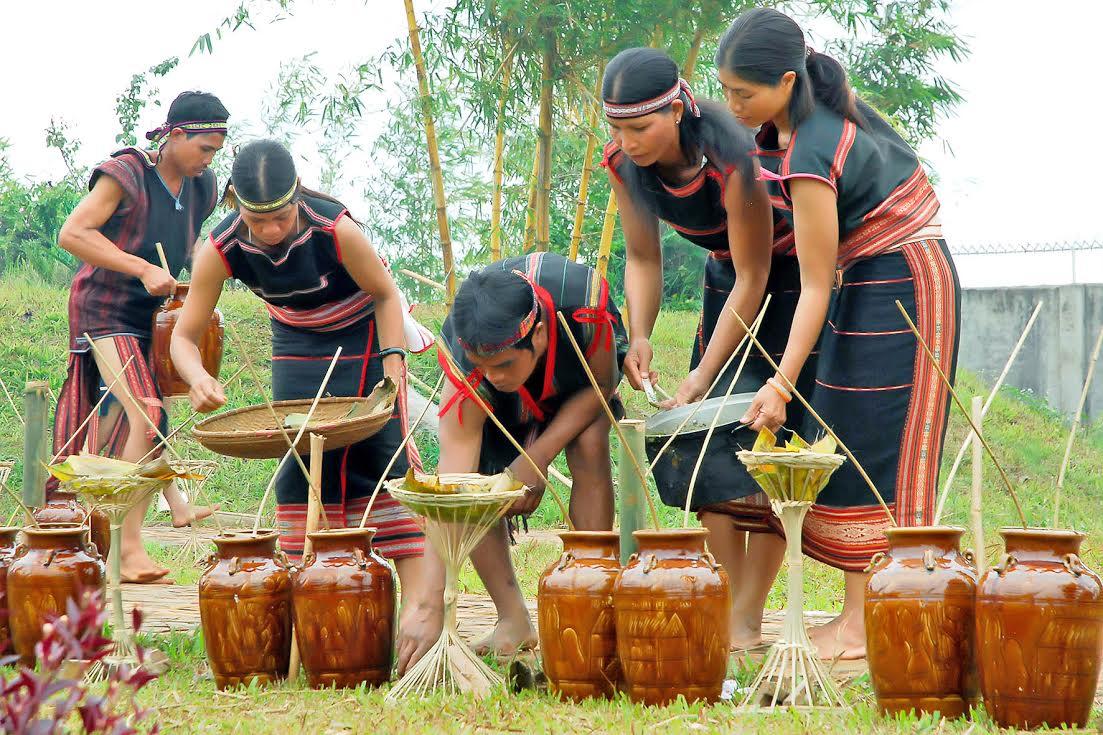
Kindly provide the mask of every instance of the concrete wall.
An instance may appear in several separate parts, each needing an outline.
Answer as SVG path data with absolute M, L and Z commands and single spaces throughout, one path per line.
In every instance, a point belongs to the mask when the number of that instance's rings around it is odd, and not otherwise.
M 1103 284 L 963 290 L 962 325 L 959 366 L 978 373 L 990 383 L 996 379 L 1039 299 L 1046 303 L 1004 384 L 1033 391 L 1057 410 L 1070 415 L 1076 410 L 1095 340 L 1103 323 Z M 1085 408 L 1086 416 L 1096 419 L 1103 417 L 1103 363 L 1098 368 Z

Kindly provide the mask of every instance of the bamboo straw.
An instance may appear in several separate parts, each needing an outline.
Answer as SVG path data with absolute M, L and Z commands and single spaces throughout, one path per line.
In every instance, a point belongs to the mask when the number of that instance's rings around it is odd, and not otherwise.
M 983 459 L 982 448 L 979 442 L 973 442 L 971 500 L 970 517 L 976 551 L 975 556 L 978 578 L 984 574 L 987 564 L 984 539 L 982 507 Z M 972 417 L 978 427 L 982 427 L 983 417 L 983 408 L 981 396 L 974 396 L 972 402 Z M 939 525 L 936 519 L 935 525 Z
M 74 439 L 87 425 L 100 408 L 109 395 L 112 389 L 118 382 L 118 378 L 115 378 L 107 387 L 99 400 L 91 410 L 83 421 L 62 446 L 52 457 L 49 464 L 54 464 L 60 457 L 63 452 L 67 449 Z M 127 359 L 122 368 L 122 374 L 135 358 L 132 356 Z
M 692 499 L 695 486 L 702 463 L 717 424 L 725 406 L 741 375 L 751 350 L 750 342 L 745 339 L 740 341 L 740 346 L 747 341 L 746 348 L 721 402 L 714 414 L 692 472 L 690 480 L 684 512 L 683 526 L 688 527 Z M 751 327 L 756 337 L 760 322 Z
M 260 522 L 266 502 L 274 486 L 279 473 L 287 459 L 293 452 L 306 429 L 326 388 L 333 371 L 338 363 L 343 348 L 338 346 L 303 422 L 299 429 L 291 446 L 281 459 L 266 488 L 257 511 L 252 532 L 254 536 L 258 535 Z
M 1055 495 L 1053 527 L 1058 528 L 1059 517 L 1062 493 L 1067 467 L 1069 463 L 1075 435 L 1080 425 L 1082 416 L 1103 342 L 1103 328 L 1101 328 L 1095 344 L 1076 412 L 1068 437 L 1062 462 L 1060 467 Z
M 245 367 L 263 398 L 275 425 L 285 440 L 304 477 L 307 481 L 309 496 L 316 496 L 320 499 L 321 488 L 313 484 L 312 473 L 305 464 L 287 432 L 268 395 L 266 387 L 256 372 L 244 343 L 241 339 L 233 323 L 227 322 L 226 326 L 228 327 L 231 337 L 241 355 Z M 326 530 L 331 529 L 326 515 L 324 522 Z
M 683 429 L 696 415 L 703 404 L 703 400 L 695 402 L 693 408 L 683 420 L 655 455 L 649 466 L 649 471 L 653 471 L 659 460 Z M 706 392 L 706 396 L 711 395 L 732 362 L 743 348 L 748 339 L 745 333 L 716 376 Z M 751 327 L 756 333 L 764 317 L 765 311 L 772 299 L 772 294 L 767 293 L 761 309 L 752 323 Z
M 399 456 L 405 449 L 424 417 L 432 406 L 432 402 L 442 387 L 445 377 L 443 371 L 426 400 L 425 405 L 413 424 L 409 427 L 402 441 L 393 454 L 379 478 L 366 506 L 358 528 L 364 528 L 372 507 L 379 492 L 386 480 L 391 469 Z
M 531 457 L 523 447 L 505 427 L 467 379 L 466 375 L 460 369 L 441 336 L 437 341 L 438 349 L 455 375 L 460 378 L 468 389 L 471 397 L 485 414 L 536 472 L 539 477 L 544 480 L 545 486 L 551 493 L 561 512 L 570 530 L 574 531 L 574 525 L 570 517 L 567 507 L 548 481 L 548 476 Z
M 622 447 L 629 458 L 640 480 L 654 527 L 658 531 L 660 526 L 656 510 L 651 495 L 647 490 L 648 486 L 647 475 L 642 468 L 639 461 L 628 442 L 618 421 L 612 411 L 602 391 L 600 386 L 588 364 L 584 354 L 575 338 L 563 313 L 557 311 L 557 317 L 593 388 L 622 445 Z
M 171 274 L 165 253 L 161 242 L 157 242 L 155 245 L 159 258 L 162 267 L 167 273 Z M 177 288 L 174 286 L 171 296 L 175 296 Z
M 1045 301 L 1039 301 L 1018 340 L 1010 354 L 999 377 L 991 389 L 983 407 L 982 415 L 986 415 L 992 403 L 1034 324 Z M 973 433 L 968 433 L 957 454 L 943 486 L 934 518 L 934 525 L 938 525 L 941 518 L 946 500 L 964 456 L 973 439 Z
M 442 292 L 446 292 L 447 290 L 446 286 L 427 277 L 405 268 L 398 268 L 398 272 L 415 280 Z
M 965 416 L 971 427 L 986 450 L 997 469 L 1011 496 L 1024 529 L 1028 526 L 1017 496 L 1007 475 L 992 449 L 973 421 L 968 410 L 961 401 L 948 378 L 943 371 L 937 359 L 933 354 L 900 301 L 896 300 L 896 305 L 909 326 L 919 344 L 922 348 L 945 385 L 954 401 Z
M 0 378 L 0 387 L 3 391 L 9 404 L 21 425 L 26 426 L 26 423 L 23 417 L 2 378 Z
M 749 334 L 750 338 L 766 360 L 785 383 L 792 395 L 796 397 L 809 413 L 832 438 L 845 453 L 877 499 L 882 509 L 886 514 L 892 526 L 898 525 L 890 510 L 879 492 L 860 463 L 848 447 L 827 423 L 820 416 L 779 367 L 767 350 L 762 346 L 755 335 Z M 749 331 L 745 323 L 735 310 L 728 307 L 745 331 Z
M 423 120 L 430 162 L 431 177 L 436 215 L 441 244 L 442 260 L 447 280 L 447 305 L 451 305 L 456 289 L 453 267 L 452 244 L 448 220 L 443 178 L 432 111 L 433 105 L 419 37 L 419 33 L 412 0 L 404 0 L 412 56 L 418 81 Z
M 142 464 L 154 453 L 177 435 L 181 431 L 194 421 L 200 412 L 195 410 L 179 425 L 170 432 L 163 440 L 159 440 L 157 444 L 138 461 L 138 464 Z M 228 387 L 234 383 L 245 371 L 245 367 L 240 367 L 223 385 L 224 388 Z

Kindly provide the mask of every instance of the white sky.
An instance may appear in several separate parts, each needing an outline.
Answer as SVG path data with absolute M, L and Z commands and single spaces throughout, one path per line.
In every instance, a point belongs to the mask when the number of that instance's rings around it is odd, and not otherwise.
M 53 116 L 66 120 L 83 144 L 83 156 L 89 164 L 115 149 L 115 99 L 132 75 L 172 55 L 182 56 L 181 66 L 158 82 L 165 106 L 180 89 L 201 89 L 218 94 L 232 112 L 231 122 L 259 121 L 260 105 L 283 60 L 317 49 L 316 64 L 333 72 L 376 53 L 406 30 L 403 4 L 397 0 L 322 0 L 300 4 L 292 20 L 239 31 L 216 43 L 214 55 L 186 56 L 196 36 L 212 28 L 237 5 L 234 0 L 191 0 L 183 4 L 150 3 L 146 0 L 105 0 L 94 4 L 71 0 L 37 0 L 31 3 L 4 2 L 0 8 L 0 68 L 5 69 L 4 92 L 11 105 L 0 119 L 0 136 L 11 140 L 10 160 L 18 173 L 40 179 L 56 178 L 63 170 L 58 156 L 46 148 L 44 130 Z M 968 61 L 942 69 L 961 87 L 966 100 L 921 152 L 938 170 L 943 223 L 952 244 L 1103 239 L 1103 220 L 1093 215 L 1103 189 L 1096 181 L 1103 168 L 1103 149 L 1091 137 L 1103 110 L 1103 100 L 1094 81 L 1098 51 L 1096 30 L 1103 21 L 1103 3 L 1098 0 L 1052 0 L 1042 8 L 1025 0 L 957 0 L 951 17 L 973 50 Z M 1026 256 L 962 256 L 957 259 L 964 285 L 979 286 L 1069 282 L 1074 274 L 1069 254 L 1037 254 Z M 1103 253 L 1077 254 L 1075 280 L 1103 282 Z M 159 124 L 165 108 L 147 108 L 137 133 Z M 369 142 L 380 118 L 371 114 L 365 119 L 361 143 Z M 385 100 L 367 99 L 368 110 L 379 111 Z

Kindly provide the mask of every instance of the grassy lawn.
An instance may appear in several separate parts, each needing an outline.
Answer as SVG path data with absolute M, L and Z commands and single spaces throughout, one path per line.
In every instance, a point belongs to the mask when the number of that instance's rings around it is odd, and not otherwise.
M 889 722 L 875 717 L 867 680 L 856 681 L 846 692 L 853 707 L 841 712 L 747 717 L 728 705 L 643 708 L 623 700 L 567 706 L 541 694 L 499 695 L 483 701 L 455 698 L 387 705 L 378 691 L 312 692 L 301 684 L 217 694 L 208 673 L 199 637 L 178 635 L 153 641 L 171 654 L 173 669 L 142 694 L 143 703 L 155 705 L 169 732 L 337 732 L 748 732 L 793 733 L 850 731 L 896 733 L 969 731 L 969 725 L 908 718 Z M 1029 524 L 1048 525 L 1052 522 L 1053 492 L 1067 430 L 1066 420 L 1033 397 L 1005 387 L 994 403 L 985 424 L 988 436 L 1020 496 Z M 0 378 L 18 394 L 27 379 L 45 379 L 58 391 L 65 372 L 66 292 L 17 278 L 0 281 Z M 1103 558 L 1098 545 L 1103 519 L 1096 511 L 1103 500 L 1103 429 L 1095 425 L 1083 431 L 1074 449 L 1062 504 L 1062 524 L 1090 533 L 1082 557 L 1093 569 L 1103 569 Z M 239 349 L 246 349 L 266 379 L 270 366 L 268 319 L 257 299 L 247 292 L 226 292 L 219 306 L 245 340 L 244 346 L 227 343 L 223 378 L 240 367 Z M 276 462 L 220 459 L 221 467 L 206 485 L 210 496 L 232 512 L 254 512 Z M 674 312 L 661 315 L 654 337 L 657 367 L 669 389 L 687 369 L 690 337 L 695 331 L 696 314 Z M 1010 499 L 992 464 L 985 462 L 985 503 L 986 555 L 995 561 L 1001 545 L 996 530 L 1018 520 Z M 837 610 L 841 602 L 842 574 L 812 561 L 805 567 L 807 607 L 824 610 Z M 558 554 L 557 544 L 525 540 L 512 550 L 525 595 L 533 596 L 540 573 Z M 948 500 L 944 522 L 967 525 L 970 466 L 965 460 Z M 0 404 L 0 460 L 22 457 L 22 429 L 6 404 Z M 200 573 L 193 565 L 172 561 L 170 549 L 151 543 L 153 556 L 172 566 L 180 583 L 193 583 Z M 246 379 L 229 389 L 230 408 L 262 402 L 260 390 Z M 529 521 L 533 529 L 561 528 L 555 505 L 549 497 Z M 966 425 L 953 408 L 944 472 L 965 435 Z M 438 374 L 434 356 L 422 354 L 410 362 L 414 374 L 431 385 Z M 963 401 L 989 390 L 972 375 L 962 372 L 957 379 Z M 624 390 L 629 416 L 643 418 L 650 412 L 641 395 Z M 183 456 L 210 459 L 212 455 L 186 437 L 176 447 Z M 422 432 L 417 441 L 430 467 L 438 454 L 434 437 Z M 438 328 L 444 312 L 431 305 L 416 312 L 427 326 Z M 464 592 L 484 592 L 470 567 L 461 578 Z M 783 606 L 784 569 L 770 596 L 771 608 Z M 663 507 L 660 518 L 667 527 L 682 523 L 679 510 Z M 191 414 L 182 401 L 172 408 L 174 426 Z M 15 505 L 6 497 L 0 499 L 0 513 L 11 513 Z M 973 732 L 991 731 L 981 716 Z M 17 466 L 11 486 L 21 485 Z

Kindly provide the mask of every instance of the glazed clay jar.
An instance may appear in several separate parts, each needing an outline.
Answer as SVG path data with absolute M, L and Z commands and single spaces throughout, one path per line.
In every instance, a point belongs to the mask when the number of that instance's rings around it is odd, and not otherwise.
M 206 650 L 216 684 L 221 689 L 250 683 L 255 680 L 263 684 L 287 677 L 291 640 L 291 581 L 286 557 L 275 549 L 278 535 L 275 531 L 263 530 L 256 535 L 246 531 L 223 535 L 213 539 L 218 551 L 208 559 L 209 567 L 199 580 L 199 603 Z
M 864 608 L 868 659 L 872 684 L 881 713 L 890 715 L 913 710 L 920 713 L 940 712 L 946 718 L 959 718 L 977 704 L 974 652 L 976 573 L 971 558 L 959 553 L 959 543 L 965 529 L 953 527 L 913 527 L 886 529 L 889 551 L 875 557 L 868 570 L 872 572 L 867 586 Z
M 42 524 L 23 528 L 25 540 L 17 549 L 7 572 L 6 586 L 10 628 L 14 649 L 23 665 L 30 666 L 34 663 L 34 648 L 42 636 L 42 627 L 49 619 L 66 613 L 68 600 L 80 602 L 86 593 L 103 589 L 105 571 L 103 561 L 87 545 L 85 527 L 74 524 Z
M 539 638 L 544 671 L 552 691 L 574 701 L 592 697 L 610 698 L 615 694 L 620 676 L 616 650 L 615 616 L 612 597 L 614 584 L 619 573 L 619 532 L 575 531 L 559 533 L 563 546 L 563 555 L 546 569 L 539 582 L 537 597 Z
M 293 581 L 293 605 L 295 626 L 302 663 L 312 688 L 355 687 L 361 684 L 376 686 L 388 682 L 393 660 L 396 603 L 394 577 L 390 566 L 373 551 L 371 542 L 375 528 L 315 531 L 308 535 L 312 545 Z
M 0 527 L 0 656 L 9 655 L 12 651 L 9 621 L 9 604 L 7 596 L 7 572 L 14 558 L 16 547 L 16 537 L 21 529 L 17 527 Z
M 730 632 L 730 604 L 728 577 L 705 549 L 707 529 L 640 530 L 633 533 L 639 546 L 618 577 L 613 592 L 618 655 L 627 692 L 632 701 L 663 706 L 677 699 L 715 701 L 720 695 L 727 667 Z
M 1006 528 L 1001 531 L 1007 551 L 1002 564 L 989 570 L 979 582 L 976 611 L 977 655 L 982 693 L 988 714 L 1002 727 L 1035 728 L 1047 723 L 1051 728 L 1084 726 L 1088 721 L 1099 676 L 1103 626 L 1103 604 L 1100 578 L 1083 564 L 1077 555 L 1085 534 L 1066 530 Z
M 78 501 L 75 493 L 59 490 L 54 490 L 44 505 L 34 510 L 34 517 L 39 524 L 65 524 L 90 525 L 90 535 L 90 539 L 99 555 L 105 559 L 110 547 L 110 529 L 108 516 L 100 510 L 91 510 L 91 523 L 88 522 L 88 509 Z
M 190 387 L 178 374 L 172 361 L 170 353 L 171 336 L 189 289 L 189 284 L 177 284 L 175 293 L 163 303 L 155 313 L 153 319 L 151 353 L 154 372 L 161 392 L 165 397 L 187 395 Z M 216 307 L 210 317 L 207 328 L 201 337 L 198 345 L 204 369 L 216 379 L 219 375 L 224 347 L 224 325 L 222 313 Z

